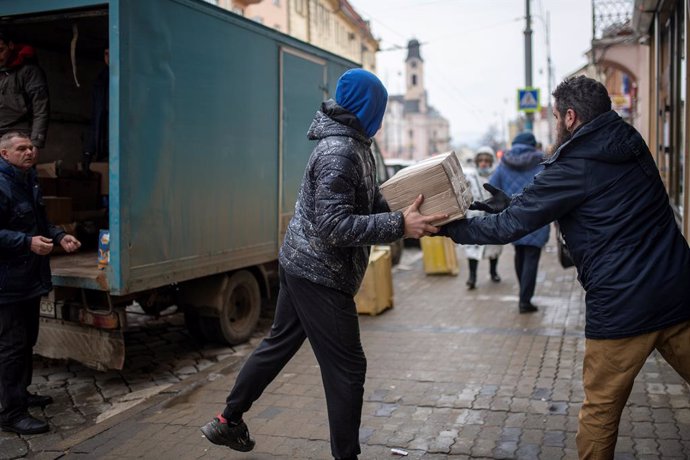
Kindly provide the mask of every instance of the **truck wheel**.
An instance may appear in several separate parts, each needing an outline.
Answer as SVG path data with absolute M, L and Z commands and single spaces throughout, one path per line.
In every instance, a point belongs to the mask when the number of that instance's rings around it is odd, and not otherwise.
M 192 338 L 196 341 L 200 343 L 206 343 L 209 339 L 206 332 L 203 322 L 204 318 L 200 317 L 198 313 L 191 307 L 184 308 L 184 315 L 185 323 L 187 330 Z
M 221 309 L 218 321 L 219 331 L 224 341 L 231 345 L 242 343 L 249 339 L 257 326 L 261 310 L 261 296 L 258 281 L 249 271 L 243 270 L 233 273 L 230 277 L 226 290 L 225 299 Z

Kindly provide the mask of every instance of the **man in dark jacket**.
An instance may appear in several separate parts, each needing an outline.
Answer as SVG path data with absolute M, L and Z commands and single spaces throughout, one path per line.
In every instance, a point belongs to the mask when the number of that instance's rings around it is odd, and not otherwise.
M 533 133 L 526 131 L 517 135 L 513 140 L 511 148 L 502 158 L 500 163 L 489 179 L 490 184 L 502 190 L 510 196 L 515 196 L 534 180 L 535 175 L 542 171 L 544 155 L 542 151 L 536 149 L 536 140 Z M 519 313 L 535 313 L 538 309 L 531 301 L 534 294 L 541 250 L 548 240 L 549 236 L 549 226 L 547 225 L 513 242 L 515 251 L 514 260 L 515 269 L 519 284 Z
M 32 375 L 32 349 L 38 337 L 40 297 L 52 289 L 48 255 L 56 244 L 60 244 L 65 251 L 72 252 L 80 247 L 79 241 L 47 221 L 41 194 L 33 167 L 38 157 L 28 136 L 17 132 L 11 132 L 0 137 L 0 406 L 0 429 L 21 434 L 34 434 L 48 431 L 48 425 L 44 422 L 29 416 L 28 406 L 43 406 L 53 401 L 50 397 L 27 393 Z
M 585 398 L 580 412 L 577 439 L 578 451 L 581 459 L 613 459 L 620 417 L 637 375 L 654 348 L 690 384 L 690 248 L 676 224 L 672 208 L 650 151 L 639 133 L 611 110 L 611 102 L 604 85 L 583 76 L 565 80 L 554 91 L 558 148 L 535 180 L 500 213 L 486 217 L 455 222 L 443 227 L 440 233 L 447 234 L 458 243 L 507 243 L 555 220 L 559 223 L 578 271 L 578 277 L 586 292 L 586 344 L 583 368 Z M 483 209 L 500 210 L 500 192 Z
M 34 62 L 34 49 L 27 45 L 17 44 L 5 33 L 0 30 L 0 135 L 13 131 L 25 132 L 29 136 L 36 152 L 45 145 L 49 116 L 49 99 L 47 82 L 43 72 Z
M 340 459 L 356 459 L 360 452 L 359 435 L 366 361 L 360 340 L 358 320 L 354 298 L 367 268 L 370 244 L 394 242 L 404 236 L 418 238 L 438 231 L 429 223 L 440 219 L 441 215 L 422 216 L 418 210 L 422 196 L 404 212 L 391 212 L 376 184 L 374 160 L 370 148 L 371 138 L 380 128 L 387 101 L 387 92 L 377 77 L 361 68 L 343 73 L 337 84 L 335 99 L 324 102 L 314 119 L 308 133 L 309 138 L 318 142 L 312 153 L 305 171 L 293 216 L 280 252 L 280 286 L 274 322 L 269 334 L 245 363 L 229 396 L 224 411 L 201 429 L 209 441 L 241 451 L 249 451 L 255 446 L 241 417 L 308 338 L 321 369 L 327 404 L 333 457 Z

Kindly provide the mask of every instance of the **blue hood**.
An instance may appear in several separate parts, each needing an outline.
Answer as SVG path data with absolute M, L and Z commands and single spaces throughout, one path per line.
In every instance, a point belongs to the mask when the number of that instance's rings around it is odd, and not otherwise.
M 544 156 L 543 152 L 537 150 L 532 146 L 524 144 L 516 144 L 503 156 L 502 161 L 512 168 L 518 170 L 528 170 L 535 167 L 544 161 Z
M 351 69 L 344 73 L 338 81 L 336 89 L 335 100 L 339 105 L 355 115 L 360 122 L 367 136 L 372 138 L 381 127 L 388 98 L 388 94 L 383 84 L 374 74 L 362 69 Z

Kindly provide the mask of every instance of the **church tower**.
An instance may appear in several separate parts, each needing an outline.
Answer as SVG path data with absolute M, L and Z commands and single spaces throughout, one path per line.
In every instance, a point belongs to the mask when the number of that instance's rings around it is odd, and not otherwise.
M 423 60 L 420 54 L 420 44 L 418 40 L 413 39 L 408 42 L 408 54 L 405 61 L 406 67 L 406 91 L 404 96 L 406 108 L 412 112 L 427 113 L 426 94 L 424 83 L 424 73 Z

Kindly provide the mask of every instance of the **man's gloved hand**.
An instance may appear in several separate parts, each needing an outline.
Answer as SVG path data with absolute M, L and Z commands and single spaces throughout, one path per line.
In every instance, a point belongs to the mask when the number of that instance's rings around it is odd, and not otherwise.
M 488 183 L 487 183 L 482 186 L 483 188 L 492 194 L 492 197 L 484 201 L 474 201 L 469 207 L 470 210 L 480 210 L 492 214 L 496 214 L 501 212 L 509 206 L 511 201 L 511 198 L 505 194 L 502 190 L 495 187 Z

